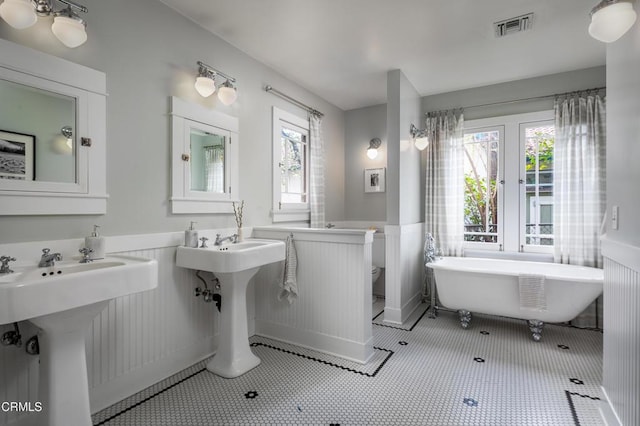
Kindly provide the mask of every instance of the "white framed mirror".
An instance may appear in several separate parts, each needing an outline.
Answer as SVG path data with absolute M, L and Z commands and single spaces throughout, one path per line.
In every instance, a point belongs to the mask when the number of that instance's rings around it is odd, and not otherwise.
M 0 39 L 0 215 L 106 214 L 106 78 L 104 73 L 13 43 Z
M 171 97 L 172 155 L 172 194 L 171 198 L 172 212 L 176 214 L 189 213 L 232 213 L 232 202 L 238 199 L 238 155 L 239 149 L 238 118 L 215 111 L 209 110 L 199 105 L 189 103 L 175 97 Z

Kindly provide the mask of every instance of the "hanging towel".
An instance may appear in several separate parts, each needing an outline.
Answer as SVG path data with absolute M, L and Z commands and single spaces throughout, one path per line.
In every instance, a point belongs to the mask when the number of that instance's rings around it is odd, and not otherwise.
M 520 308 L 535 311 L 542 312 L 547 310 L 545 288 L 545 275 L 529 274 L 519 274 L 519 290 Z
M 281 290 L 278 296 L 278 300 L 287 299 L 290 305 L 297 297 L 298 292 L 296 275 L 297 267 L 297 256 L 292 235 L 287 237 L 286 243 L 286 251 L 284 269 L 282 282 L 280 286 Z

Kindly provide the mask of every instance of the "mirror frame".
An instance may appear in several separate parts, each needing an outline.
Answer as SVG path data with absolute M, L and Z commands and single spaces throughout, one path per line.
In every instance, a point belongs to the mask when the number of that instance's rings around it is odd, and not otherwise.
M 173 214 L 212 213 L 233 213 L 232 202 L 239 199 L 238 191 L 239 173 L 239 122 L 238 118 L 194 104 L 185 101 L 176 97 L 170 97 L 171 132 L 172 184 L 171 206 Z M 217 193 L 202 191 L 195 191 L 191 189 L 190 162 L 190 128 L 196 128 L 208 132 L 214 131 L 218 134 L 225 137 L 225 176 L 228 180 L 225 184 L 228 189 L 223 193 Z
M 77 170 L 75 183 L 46 182 L 6 182 L 0 186 L 0 215 L 34 215 L 105 214 L 108 196 L 106 192 L 106 74 L 83 66 L 15 43 L 0 39 L 0 78 L 76 98 L 76 164 Z M 91 138 L 89 147 L 80 143 L 81 138 Z

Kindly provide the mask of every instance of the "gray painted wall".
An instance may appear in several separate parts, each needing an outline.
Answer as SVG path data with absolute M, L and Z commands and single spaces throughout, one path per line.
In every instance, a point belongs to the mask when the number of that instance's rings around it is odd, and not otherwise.
M 364 170 L 370 168 L 378 168 L 387 167 L 387 154 L 388 150 L 386 121 L 387 117 L 387 106 L 384 104 L 376 106 L 347 111 L 345 117 L 345 214 L 346 220 L 361 220 L 386 221 L 386 193 L 364 193 Z M 366 152 L 370 140 L 377 137 L 383 141 L 378 151 L 378 157 L 372 160 L 367 157 Z
M 606 74 L 605 65 L 586 69 L 555 74 L 475 88 L 428 96 L 422 98 L 422 113 L 433 111 L 464 107 L 464 118 L 467 120 L 547 110 L 553 109 L 554 97 L 541 100 L 535 100 L 502 105 L 473 108 L 467 108 L 470 106 L 524 99 L 557 94 L 578 90 L 601 87 L 606 85 Z M 424 127 L 424 121 L 420 127 Z
M 170 141 L 168 109 L 168 97 L 174 95 L 240 118 L 240 197 L 246 201 L 245 226 L 271 224 L 271 110 L 272 104 L 306 118 L 306 112 L 262 90 L 267 83 L 324 113 L 323 130 L 327 156 L 326 185 L 326 217 L 336 220 L 344 220 L 344 112 L 292 82 L 155 0 L 113 1 L 86 0 L 89 42 L 76 49 L 66 49 L 50 32 L 50 20 L 41 18 L 34 28 L 18 31 L 0 21 L 0 37 L 43 51 L 104 72 L 107 76 L 107 154 L 108 212 L 103 216 L 29 216 L 0 218 L 0 238 L 3 243 L 82 237 L 89 232 L 93 223 L 99 224 L 104 235 L 119 235 L 183 230 L 191 220 L 197 221 L 200 228 L 221 228 L 234 226 L 233 215 L 171 215 L 170 210 Z M 215 96 L 202 99 L 193 87 L 199 59 L 238 79 L 239 100 L 229 108 L 217 102 Z

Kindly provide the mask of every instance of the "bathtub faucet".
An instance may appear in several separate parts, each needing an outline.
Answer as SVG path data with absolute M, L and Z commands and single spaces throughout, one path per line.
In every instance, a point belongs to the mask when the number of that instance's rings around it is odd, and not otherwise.
M 425 239 L 424 256 L 425 254 L 425 263 L 431 263 L 435 262 L 437 258 L 436 255 L 437 250 L 436 247 L 435 239 L 431 233 L 427 233 Z

